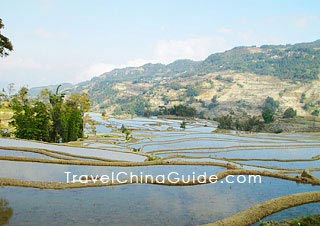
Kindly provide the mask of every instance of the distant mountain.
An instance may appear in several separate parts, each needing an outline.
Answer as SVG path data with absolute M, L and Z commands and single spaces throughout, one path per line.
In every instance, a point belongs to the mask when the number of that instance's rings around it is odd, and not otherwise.
M 231 110 L 235 112 L 257 114 L 260 106 L 266 96 L 272 96 L 280 101 L 284 106 L 294 106 L 302 114 L 308 114 L 318 106 L 319 88 L 313 86 L 319 82 L 320 66 L 320 39 L 314 42 L 289 45 L 270 45 L 243 47 L 237 47 L 224 52 L 212 54 L 202 61 L 178 60 L 167 65 L 161 64 L 146 64 L 142 66 L 117 69 L 103 74 L 88 81 L 72 86 L 68 84 L 67 88 L 72 92 L 88 92 L 95 109 L 105 110 L 119 114 L 124 113 L 133 113 L 142 112 L 141 108 L 152 111 L 161 106 L 171 106 L 175 104 L 182 103 L 195 106 L 198 110 L 210 115 L 222 114 Z M 213 108 L 209 106 L 214 95 L 219 104 Z M 307 96 L 305 104 L 299 100 L 302 94 Z
M 55 85 L 45 86 L 40 87 L 36 87 L 32 88 L 29 90 L 29 94 L 32 96 L 36 96 L 42 91 L 40 90 L 47 89 L 51 91 L 51 92 L 55 92 L 57 87 L 59 84 Z M 60 89 L 61 90 L 66 90 L 74 87 L 73 86 L 71 83 L 62 83 Z

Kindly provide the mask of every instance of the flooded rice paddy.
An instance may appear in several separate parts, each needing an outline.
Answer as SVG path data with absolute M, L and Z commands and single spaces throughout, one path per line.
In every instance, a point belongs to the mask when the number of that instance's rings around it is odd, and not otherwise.
M 216 133 L 217 124 L 211 121 L 201 120 L 188 120 L 186 129 L 180 129 L 181 120 L 176 119 L 140 118 L 125 119 L 103 118 L 98 113 L 90 113 L 91 119 L 95 121 L 95 132 L 88 123 L 86 130 L 88 138 L 71 145 L 50 144 L 20 140 L 0 138 L 0 165 L 0 199 L 13 211 L 7 224 L 12 225 L 199 225 L 214 222 L 231 216 L 251 206 L 271 199 L 301 192 L 320 191 L 320 134 L 254 134 L 236 133 L 224 134 Z M 83 185 L 79 188 L 66 186 L 66 171 L 78 175 L 99 175 L 126 172 L 120 177 L 124 179 L 130 174 L 166 175 L 174 171 L 180 175 L 201 174 L 205 173 L 209 176 L 215 174 L 223 175 L 216 183 L 194 184 L 190 183 L 186 186 L 145 183 L 133 184 L 111 184 L 92 187 Z M 265 220 L 277 220 L 319 213 L 320 203 L 316 202 L 290 208 L 268 216 Z M 227 184 L 222 172 L 262 173 L 261 183 L 237 183 Z M 131 131 L 132 138 L 127 140 L 121 130 L 122 124 Z M 45 183 L 40 186 L 39 182 L 54 183 L 45 188 Z

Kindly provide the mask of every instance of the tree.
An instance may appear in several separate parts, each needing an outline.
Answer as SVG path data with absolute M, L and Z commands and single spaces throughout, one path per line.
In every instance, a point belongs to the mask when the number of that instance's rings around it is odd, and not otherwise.
M 13 50 L 13 47 L 9 39 L 3 35 L 1 34 L 1 30 L 0 33 L 0 57 L 4 57 L 9 55 L 8 51 L 9 52 Z M 0 30 L 3 29 L 4 28 L 4 24 L 2 23 L 2 19 L 0 19 Z
M 83 120 L 84 112 L 89 109 L 90 103 L 86 94 L 72 94 L 69 98 L 65 100 L 65 94 L 59 94 L 59 90 L 60 86 L 58 86 L 54 95 L 49 91 L 43 91 L 42 96 L 35 99 L 30 99 L 28 96 L 28 89 L 24 87 L 11 99 L 10 106 L 14 112 L 12 125 L 15 125 L 15 134 L 17 138 L 40 140 L 50 142 L 67 142 L 76 140 L 83 137 Z
M 59 88 L 62 86 L 60 85 L 59 85 L 56 90 L 55 94 L 49 93 L 49 99 L 52 109 L 52 121 L 53 121 L 51 138 L 52 138 L 54 142 L 56 142 L 60 139 L 64 132 L 63 128 L 62 115 L 62 108 L 63 100 L 65 95 L 64 93 L 60 94 L 59 93 Z
M 232 116 L 228 114 L 229 115 L 224 115 L 217 118 L 216 119 L 217 122 L 219 122 L 218 128 L 221 129 L 233 129 L 233 121 Z
M 37 140 L 50 141 L 50 114 L 48 108 L 43 102 L 37 101 L 34 103 L 29 99 L 28 94 L 28 89 L 24 87 L 20 89 L 17 95 L 16 94 L 10 103 L 10 107 L 14 110 L 13 121 L 10 123 L 15 126 L 15 131 L 14 133 L 17 138 L 30 139 Z
M 181 105 L 175 105 L 172 107 L 166 110 L 167 112 L 165 114 L 180 116 L 189 117 L 193 117 L 197 115 L 197 112 L 195 108 L 183 105 L 179 104 Z
M 294 108 L 288 107 L 290 108 L 287 108 L 283 115 L 283 118 L 294 118 L 297 114 L 296 110 L 292 109 Z
M 263 108 L 264 110 L 268 109 L 273 112 L 273 115 L 279 108 L 279 101 L 275 101 L 273 98 L 268 96 L 265 101 Z
M 213 96 L 213 99 L 212 97 L 211 102 L 208 106 L 209 110 L 213 109 L 214 108 L 218 105 L 217 96 Z
M 262 111 L 262 116 L 265 122 L 266 123 L 270 123 L 274 121 L 274 113 L 271 109 L 267 108 Z

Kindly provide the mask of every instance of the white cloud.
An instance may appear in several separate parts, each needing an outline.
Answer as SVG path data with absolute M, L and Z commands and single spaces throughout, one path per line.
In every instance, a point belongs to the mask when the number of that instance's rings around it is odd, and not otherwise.
M 17 57 L 13 55 L 5 58 L 1 59 L 0 64 L 0 88 L 4 87 L 11 82 L 15 83 L 17 87 L 24 85 L 32 86 L 37 85 L 45 84 L 49 82 L 50 78 L 46 77 L 47 72 L 51 70 L 52 66 L 48 64 L 44 64 L 37 61 L 31 58 Z
M 142 58 L 136 58 L 121 62 L 116 63 L 112 62 L 94 61 L 86 65 L 82 63 L 78 63 L 67 61 L 63 63 L 51 62 L 47 63 L 39 58 L 40 62 L 30 58 L 20 58 L 13 55 L 3 59 L 0 62 L 0 81 L 4 84 L 12 81 L 18 84 L 28 82 L 30 87 L 48 84 L 55 84 L 61 82 L 69 82 L 76 83 L 88 80 L 94 77 L 110 71 L 116 68 L 134 67 L 141 66 L 147 63 L 163 63 L 167 64 L 179 59 L 183 59 L 202 60 L 211 54 L 229 49 L 235 46 L 244 45 L 254 45 L 275 43 L 282 43 L 278 39 L 269 35 L 260 34 L 252 30 L 242 31 L 231 30 L 226 27 L 223 27 L 217 31 L 216 35 L 206 36 L 191 37 L 183 39 L 169 39 L 156 41 L 149 56 Z M 40 37 L 50 39 L 58 37 L 54 32 L 49 32 L 44 29 L 38 28 L 35 33 Z
M 74 82 L 78 82 L 90 79 L 95 76 L 98 76 L 106 72 L 112 71 L 114 69 L 119 68 L 132 67 L 136 67 L 141 66 L 147 63 L 170 63 L 178 59 L 183 59 L 202 60 L 212 53 L 225 50 L 228 46 L 226 40 L 221 36 L 212 36 L 210 37 L 202 37 L 190 38 L 183 40 L 161 40 L 156 43 L 153 49 L 153 55 L 149 59 L 145 59 L 139 58 L 130 60 L 123 64 L 112 64 L 104 62 L 94 63 L 86 67 L 80 75 L 76 77 Z
M 229 46 L 226 40 L 223 36 L 209 36 L 207 37 L 200 37 L 190 38 L 183 40 L 161 40 L 155 45 L 154 50 L 154 60 L 163 63 L 169 63 L 175 60 L 180 59 L 184 59 L 201 60 L 205 58 L 212 53 L 222 51 L 229 47 Z
M 112 64 L 104 62 L 94 63 L 86 67 L 74 82 L 78 82 L 90 79 L 95 76 L 97 76 L 117 68 L 134 67 L 142 66 L 147 63 L 162 63 L 167 64 L 179 59 L 203 60 L 211 54 L 218 52 L 224 51 L 238 45 L 249 45 L 271 43 L 279 43 L 279 40 L 271 36 L 266 36 L 258 34 L 253 31 L 247 31 L 237 32 L 227 28 L 221 28 L 220 33 L 228 33 L 223 36 L 223 35 L 208 36 L 189 38 L 181 40 L 161 40 L 155 43 L 152 54 L 149 59 L 138 58 L 130 60 L 122 64 Z M 255 43 L 256 40 L 260 40 L 260 43 Z M 236 44 L 234 40 L 236 40 Z
M 138 67 L 148 63 L 155 63 L 155 61 L 153 60 L 148 60 L 139 58 L 137 59 L 130 60 L 125 64 L 126 66 L 124 67 Z
M 101 74 L 112 71 L 113 69 L 129 67 L 136 67 L 141 66 L 147 63 L 150 63 L 150 60 L 140 59 L 139 58 L 137 59 L 129 60 L 127 63 L 123 64 L 112 64 L 100 62 L 98 63 L 94 63 L 86 67 L 80 75 L 75 77 L 74 82 L 79 82 L 91 79 L 92 77 L 101 75 Z
M 95 63 L 90 65 L 86 68 L 84 70 L 80 75 L 81 76 L 75 76 L 74 78 L 74 82 L 79 82 L 91 79 L 92 77 L 100 75 L 106 72 L 112 71 L 115 67 L 116 69 L 116 65 L 104 63 L 100 62 L 102 63 Z

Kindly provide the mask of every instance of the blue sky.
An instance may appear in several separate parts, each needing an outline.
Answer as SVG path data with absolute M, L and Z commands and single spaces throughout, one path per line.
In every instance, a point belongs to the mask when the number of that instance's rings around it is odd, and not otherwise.
M 62 0 L 31 0 L 27 1 L 15 0 L 1 0 L 0 9 L 0 17 L 5 25 L 5 29 L 1 32 L 12 40 L 14 51 L 7 57 L 0 60 L 0 88 L 5 87 L 9 82 L 14 82 L 17 87 L 24 85 L 30 87 L 67 82 L 75 83 L 86 80 L 117 67 L 138 66 L 148 62 L 156 62 L 167 63 L 183 58 L 201 60 L 213 53 L 223 51 L 241 45 L 283 44 L 312 41 L 320 39 L 320 0 L 273 0 L 263 1 L 227 0 L 221 1 L 207 0 L 189 1 L 185 0 L 157 1 L 138 0 L 134 1 L 117 1 L 95 0 L 90 1 Z

